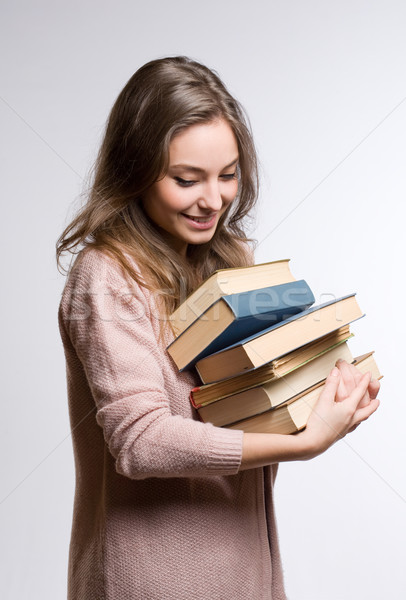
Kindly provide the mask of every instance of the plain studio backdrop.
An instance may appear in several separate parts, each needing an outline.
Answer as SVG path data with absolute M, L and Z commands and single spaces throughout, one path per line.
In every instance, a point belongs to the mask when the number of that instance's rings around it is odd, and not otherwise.
M 290 257 L 294 276 L 308 280 L 318 302 L 355 291 L 366 317 L 355 324 L 351 349 L 355 355 L 373 350 L 383 375 L 380 409 L 373 418 L 322 456 L 310 462 L 281 464 L 276 489 L 276 507 L 289 600 L 395 600 L 404 598 L 406 520 L 404 358 L 405 323 L 404 308 L 406 117 L 406 6 L 401 0 L 369 1 L 263 0 L 140 2 L 2 0 L 1 154 L 3 291 L 1 296 L 3 352 L 1 442 L 3 465 L 1 481 L 1 599 L 57 600 L 65 598 L 67 562 L 74 488 L 74 469 L 67 406 L 64 358 L 57 325 L 57 308 L 65 278 L 57 272 L 54 255 L 55 241 L 79 205 L 84 181 L 95 157 L 107 115 L 117 95 L 134 71 L 149 60 L 167 55 L 186 54 L 214 68 L 245 107 L 251 120 L 261 162 L 262 191 L 252 235 L 258 240 L 256 262 Z

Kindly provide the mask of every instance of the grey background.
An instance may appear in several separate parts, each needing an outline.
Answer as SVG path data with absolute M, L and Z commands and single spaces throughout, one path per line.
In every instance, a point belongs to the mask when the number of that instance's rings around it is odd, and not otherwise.
M 66 573 L 74 484 L 73 462 L 66 397 L 64 358 L 55 316 L 64 279 L 55 269 L 54 250 L 55 240 L 74 213 L 109 110 L 121 88 L 136 69 L 150 59 L 171 54 L 187 54 L 216 69 L 250 114 L 262 166 L 262 190 L 254 236 L 258 239 L 257 262 L 290 257 L 294 276 L 307 279 L 319 301 L 355 291 L 367 316 L 356 324 L 351 349 L 355 355 L 376 349 L 376 359 L 384 375 L 379 413 L 324 455 L 310 462 L 281 464 L 276 490 L 276 505 L 289 600 L 374 600 L 403 598 L 406 584 L 404 558 L 406 484 L 405 480 L 404 317 L 405 282 L 404 278 L 406 121 L 406 9 L 403 1 L 208 1 L 199 4 L 186 1 L 157 2 L 55 1 L 4 1 L 1 5 L 1 193 L 2 203 L 1 234 L 3 285 L 1 297 L 2 337 L 2 411 L 0 440 L 3 465 L 1 481 L 0 594 L 4 600 L 57 600 L 66 596 Z

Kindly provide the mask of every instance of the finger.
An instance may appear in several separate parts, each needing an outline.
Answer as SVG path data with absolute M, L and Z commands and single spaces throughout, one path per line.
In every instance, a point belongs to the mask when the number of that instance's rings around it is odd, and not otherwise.
M 335 401 L 336 396 L 338 388 L 341 378 L 341 374 L 338 368 L 334 367 L 328 376 L 325 383 L 319 399 L 321 401 Z
M 359 403 L 358 408 L 369 405 L 370 400 L 369 389 L 369 385 L 368 388 L 362 399 L 361 399 Z M 354 368 L 354 379 L 357 385 L 361 381 L 363 374 L 356 368 Z
M 380 388 L 380 382 L 376 379 L 372 378 L 370 383 L 368 387 L 367 394 L 364 401 L 361 401 L 361 404 L 366 405 L 368 404 L 370 400 L 376 398 L 379 392 Z M 357 384 L 362 379 L 362 374 L 357 367 L 355 370 L 355 380 Z
M 361 379 L 363 375 L 359 369 L 356 369 L 354 373 L 354 379 L 356 383 L 357 385 Z
M 362 376 L 360 381 L 351 393 L 348 398 L 348 400 L 352 406 L 355 414 L 355 412 L 364 396 L 366 393 L 371 380 L 371 373 L 369 372 Z M 369 401 L 367 406 L 369 406 Z
M 380 382 L 376 379 L 371 379 L 371 381 L 368 388 L 368 392 L 371 399 L 375 399 L 377 396 L 379 392 L 380 388 Z
M 354 378 L 354 372 L 351 365 L 349 365 L 345 360 L 339 359 L 336 364 L 340 371 L 346 387 L 349 394 L 353 390 L 356 385 L 356 382 Z
M 380 403 L 379 399 L 376 398 L 371 400 L 368 406 L 363 407 L 358 409 L 354 414 L 354 421 L 356 425 L 368 419 L 378 408 Z
M 335 398 L 336 403 L 337 402 L 341 402 L 345 400 L 348 397 L 349 393 L 342 377 L 340 375 L 340 380 L 338 386 Z

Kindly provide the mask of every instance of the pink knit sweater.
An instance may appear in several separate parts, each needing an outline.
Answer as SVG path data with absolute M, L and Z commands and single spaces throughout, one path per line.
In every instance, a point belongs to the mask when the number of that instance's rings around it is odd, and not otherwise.
M 276 467 L 239 472 L 242 450 L 242 432 L 223 429 L 199 422 L 189 402 L 189 390 L 199 382 L 195 373 L 179 373 L 164 348 L 172 338 L 169 332 L 163 346 L 158 343 L 159 317 L 151 294 L 137 285 L 130 291 L 119 266 L 99 250 L 87 249 L 81 253 L 66 283 L 59 308 L 59 323 L 66 358 L 68 394 L 76 472 L 76 487 L 69 561 L 68 600 L 285 600 L 273 510 L 272 489 Z

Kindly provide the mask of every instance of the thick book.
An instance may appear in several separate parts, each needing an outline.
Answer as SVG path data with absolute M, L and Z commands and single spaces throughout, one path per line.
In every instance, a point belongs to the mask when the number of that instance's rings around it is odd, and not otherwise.
M 176 337 L 185 330 L 206 310 L 217 300 L 222 296 L 239 293 L 261 288 L 295 281 L 289 267 L 289 258 L 276 261 L 258 264 L 248 267 L 240 267 L 217 270 L 207 279 L 191 294 L 180 305 L 170 316 L 170 321 Z
M 189 369 L 199 360 L 256 333 L 305 310 L 314 303 L 314 296 L 307 283 L 303 280 L 222 296 L 217 300 L 168 346 L 167 350 L 180 370 Z
M 342 298 L 325 303 L 302 312 L 222 350 L 199 360 L 195 365 L 203 383 L 208 383 L 225 379 L 258 367 L 292 351 L 350 323 L 363 316 L 362 312 L 355 298 L 355 293 Z
M 353 358 L 347 344 L 343 343 L 338 345 L 283 377 L 274 379 L 261 385 L 234 394 L 222 399 L 198 408 L 199 416 L 203 422 L 210 422 L 217 426 L 227 425 L 265 412 L 283 404 L 299 394 L 325 380 L 339 358 L 351 363 Z
M 323 389 L 325 382 L 324 381 L 298 395 L 285 404 L 281 406 L 258 415 L 227 426 L 227 428 L 241 430 L 247 433 L 261 433 L 292 434 L 304 429 Z M 373 356 L 373 351 L 355 359 L 353 363 L 359 370 L 362 374 L 371 372 L 373 378 L 378 379 L 382 377 Z
M 345 326 L 315 341 L 305 345 L 281 357 L 254 369 L 223 380 L 194 387 L 190 393 L 190 399 L 192 404 L 196 409 L 236 393 L 241 392 L 284 376 L 296 369 L 303 366 L 309 362 L 340 344 L 345 342 L 352 337 L 349 326 Z

